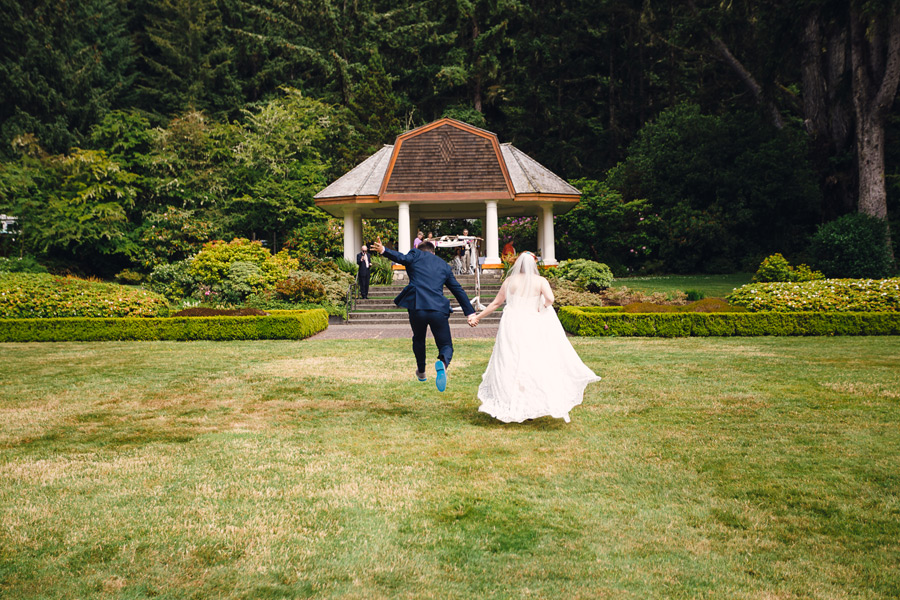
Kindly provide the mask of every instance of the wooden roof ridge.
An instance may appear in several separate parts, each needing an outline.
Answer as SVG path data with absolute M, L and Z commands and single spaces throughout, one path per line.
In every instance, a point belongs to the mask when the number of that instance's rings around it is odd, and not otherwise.
M 496 133 L 476 127 L 476 126 L 448 117 L 442 117 L 442 118 L 427 124 L 408 130 L 397 137 L 398 142 L 402 138 L 412 137 L 444 125 L 451 125 L 481 136 L 497 139 Z
M 404 142 L 410 139 L 434 130 L 444 126 L 450 126 L 460 130 L 486 139 L 490 144 L 497 164 L 503 177 L 509 198 L 513 198 L 515 194 L 515 189 L 507 168 L 506 161 L 503 156 L 498 138 L 496 134 L 455 119 L 444 117 L 428 124 L 409 130 L 399 135 L 396 139 L 390 159 L 378 192 L 378 196 L 384 199 L 398 158 Z

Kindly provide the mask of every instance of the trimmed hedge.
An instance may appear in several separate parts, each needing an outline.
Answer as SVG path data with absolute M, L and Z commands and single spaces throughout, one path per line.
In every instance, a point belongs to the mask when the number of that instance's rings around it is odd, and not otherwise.
M 634 336 L 657 337 L 720 336 L 767 336 L 858 335 L 900 335 L 900 313 L 894 312 L 871 313 L 801 312 L 790 313 L 774 312 L 740 313 L 655 313 L 633 314 L 583 310 L 576 307 L 564 307 L 559 312 L 559 319 L 567 332 L 581 336 Z
M 228 341 L 233 340 L 286 339 L 304 339 L 326 329 L 328 325 L 328 314 L 323 308 L 306 311 L 280 311 L 279 315 L 234 317 L 109 318 L 0 319 L 0 342 L 91 341 L 137 340 L 142 341 L 169 340 L 177 341 L 200 340 Z

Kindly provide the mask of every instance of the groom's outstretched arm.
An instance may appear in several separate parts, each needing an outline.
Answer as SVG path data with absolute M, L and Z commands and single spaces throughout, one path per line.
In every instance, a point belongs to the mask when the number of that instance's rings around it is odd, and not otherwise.
M 415 250 L 410 250 L 410 252 L 405 255 L 391 249 L 384 247 L 379 241 L 373 244 L 373 248 L 382 255 L 394 262 L 406 266 L 411 264 Z
M 462 287 L 455 278 L 451 272 L 445 284 L 457 300 L 465 315 L 467 316 L 475 313 L 475 309 L 473 308 L 467 295 Z

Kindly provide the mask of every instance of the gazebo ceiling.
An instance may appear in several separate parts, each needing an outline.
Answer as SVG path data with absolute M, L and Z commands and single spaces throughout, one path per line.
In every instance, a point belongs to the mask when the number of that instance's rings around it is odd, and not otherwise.
M 420 218 L 470 218 L 483 215 L 486 200 L 497 201 L 499 215 L 504 216 L 532 216 L 539 208 L 534 203 L 552 204 L 554 214 L 560 214 L 577 204 L 581 192 L 510 144 L 499 144 L 495 134 L 452 119 L 445 118 L 399 135 L 393 147 L 388 144 L 314 196 L 317 206 L 335 216 L 343 216 L 346 209 L 353 208 L 363 216 L 371 218 L 393 218 L 397 216 L 397 202 L 409 202 L 411 211 Z

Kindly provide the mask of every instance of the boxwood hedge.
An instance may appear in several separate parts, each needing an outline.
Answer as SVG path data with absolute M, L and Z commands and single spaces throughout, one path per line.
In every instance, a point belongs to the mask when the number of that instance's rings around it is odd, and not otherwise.
M 603 312 L 595 310 L 585 310 L 578 307 L 563 307 L 559 312 L 559 318 L 565 330 L 572 334 L 582 336 L 636 336 L 659 337 L 714 336 L 767 336 L 850 335 L 900 335 L 900 313 L 892 312 L 871 313 L 851 312 L 792 312 L 720 313 L 641 313 Z
M 70 318 L 6 319 L 0 320 L 0 342 L 70 341 L 159 340 L 216 340 L 303 339 L 328 328 L 328 314 L 323 308 L 306 311 L 280 311 L 279 315 L 234 317 L 112 318 Z

